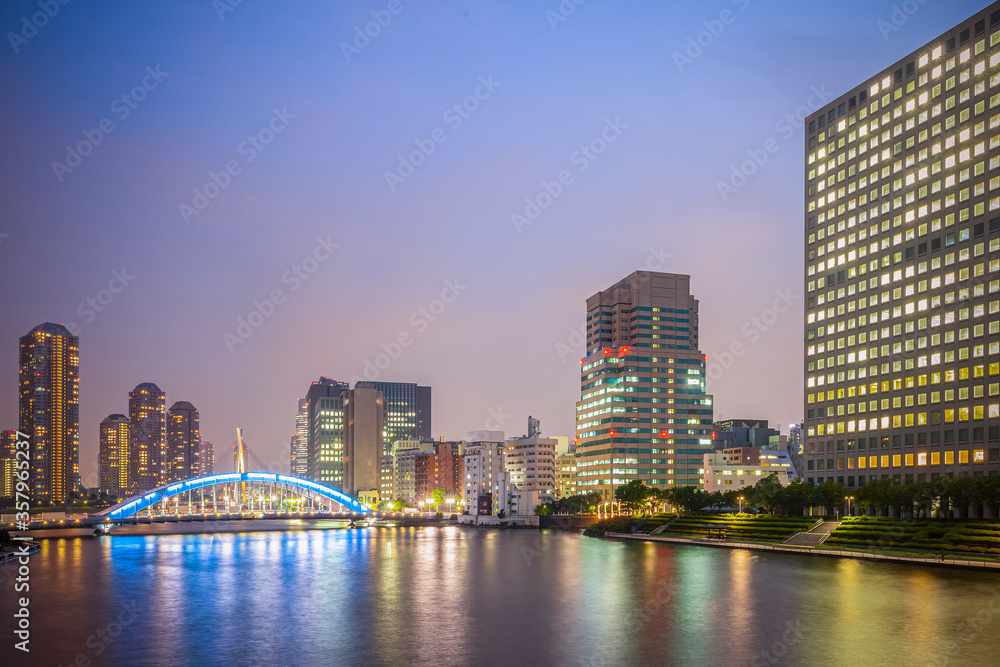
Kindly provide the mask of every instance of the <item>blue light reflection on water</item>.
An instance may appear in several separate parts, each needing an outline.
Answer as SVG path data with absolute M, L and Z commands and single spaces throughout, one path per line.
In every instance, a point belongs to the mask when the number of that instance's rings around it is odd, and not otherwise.
M 121 534 L 113 537 L 48 540 L 32 561 L 32 664 L 69 664 L 81 653 L 97 665 L 264 665 L 363 664 L 492 665 L 747 664 L 771 654 L 777 664 L 927 664 L 988 664 L 1000 650 L 1000 577 L 981 573 L 717 549 L 611 542 L 552 532 L 504 531 L 449 527 L 161 535 Z M 136 619 L 98 655 L 97 631 L 109 629 L 135 603 Z M 954 629 L 981 612 L 991 617 L 968 641 L 955 642 Z M 5 580 L 0 610 L 4 619 L 12 608 L 12 580 Z M 0 646 L 2 664 L 11 645 Z

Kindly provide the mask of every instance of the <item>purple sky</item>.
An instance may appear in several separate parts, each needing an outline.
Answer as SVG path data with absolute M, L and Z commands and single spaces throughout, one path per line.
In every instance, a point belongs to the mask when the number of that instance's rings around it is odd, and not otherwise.
M 837 96 L 986 5 L 982 2 L 913 2 L 908 16 L 889 2 L 585 2 L 564 18 L 557 2 L 418 2 L 284 3 L 244 2 L 219 15 L 227 0 L 162 3 L 67 3 L 37 31 L 23 18 L 41 11 L 35 1 L 9 0 L 0 7 L 0 86 L 4 92 L 0 110 L 0 278 L 3 288 L 0 353 L 0 429 L 17 426 L 17 338 L 44 321 L 76 323 L 81 337 L 81 471 L 85 485 L 95 485 L 99 420 L 127 410 L 127 394 L 138 382 L 155 381 L 173 401 L 190 400 L 200 411 L 203 436 L 225 448 L 239 425 L 262 458 L 286 464 L 297 399 L 319 375 L 351 380 L 400 336 L 407 344 L 377 378 L 432 385 L 435 434 L 460 439 L 466 431 L 491 426 L 521 435 L 528 413 L 540 418 L 545 435 L 572 435 L 586 297 L 639 268 L 688 273 L 701 309 L 701 347 L 715 364 L 735 341 L 744 351 L 709 381 L 717 417 L 767 418 L 782 425 L 801 419 L 802 135 L 785 117 L 822 95 Z M 724 201 L 717 184 L 771 138 L 779 148 Z M 241 342 L 237 324 L 277 289 L 282 299 Z M 126 273 L 127 286 L 92 313 L 86 300 L 103 298 L 115 271 Z M 772 322 L 768 310 L 781 293 L 794 304 Z M 536 217 L 525 199 L 546 205 Z M 82 158 L 66 154 L 83 141 Z M 511 220 L 531 213 L 530 225 Z

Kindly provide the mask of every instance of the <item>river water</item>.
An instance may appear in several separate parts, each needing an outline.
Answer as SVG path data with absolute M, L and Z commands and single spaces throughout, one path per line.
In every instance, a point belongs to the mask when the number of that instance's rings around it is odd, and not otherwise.
M 136 527 L 111 537 L 49 538 L 30 560 L 31 656 L 13 650 L 14 581 L 12 567 L 0 574 L 0 665 L 282 665 L 545 665 L 997 665 L 1000 657 L 1000 576 L 988 573 L 737 550 L 600 540 L 557 531 L 501 530 L 463 527 L 338 529 L 184 534 L 154 534 L 170 526 Z

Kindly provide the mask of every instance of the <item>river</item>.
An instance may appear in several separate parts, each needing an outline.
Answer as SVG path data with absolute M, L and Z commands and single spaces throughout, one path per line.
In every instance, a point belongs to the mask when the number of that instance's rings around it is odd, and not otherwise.
M 603 540 L 555 531 L 477 529 L 468 527 L 313 529 L 306 525 L 288 531 L 158 534 L 170 526 L 138 527 L 114 536 L 46 539 L 40 552 L 30 558 L 30 658 L 13 649 L 14 573 L 9 565 L 0 576 L 4 593 L 0 602 L 0 665 L 209 665 L 515 665 L 995 665 L 1000 655 L 1000 576 L 989 573 L 738 550 Z

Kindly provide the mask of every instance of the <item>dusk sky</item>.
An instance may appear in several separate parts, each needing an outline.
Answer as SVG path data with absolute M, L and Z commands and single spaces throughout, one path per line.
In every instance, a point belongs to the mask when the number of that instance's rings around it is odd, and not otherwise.
M 408 2 L 272 3 L 259 0 L 193 0 L 165 3 L 66 3 L 41 29 L 24 28 L 25 17 L 40 11 L 37 1 L 7 0 L 0 6 L 3 151 L 0 155 L 0 278 L 4 287 L 0 337 L 0 429 L 17 428 L 17 339 L 45 320 L 78 330 L 81 352 L 80 469 L 84 486 L 97 486 L 98 423 L 110 413 L 127 413 L 127 393 L 139 382 L 156 382 L 172 402 L 188 400 L 200 410 L 202 434 L 223 453 L 240 425 L 260 458 L 286 466 L 297 401 L 316 378 L 371 379 L 433 386 L 433 433 L 453 440 L 486 426 L 523 435 L 528 414 L 541 419 L 543 435 L 573 435 L 586 298 L 639 268 L 688 274 L 700 307 L 700 347 L 709 357 L 716 418 L 766 418 L 783 428 L 802 419 L 803 130 L 794 117 L 832 99 L 985 6 L 986 1 L 713 2 Z M 753 175 L 720 194 L 734 168 L 755 154 L 767 157 Z M 774 319 L 769 309 L 781 296 L 793 305 Z M 734 342 L 743 354 L 724 359 Z

